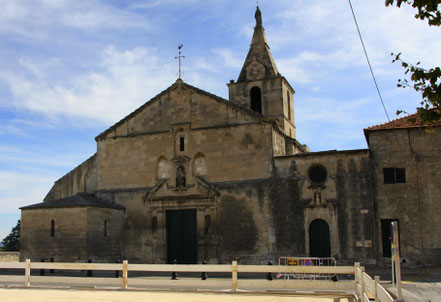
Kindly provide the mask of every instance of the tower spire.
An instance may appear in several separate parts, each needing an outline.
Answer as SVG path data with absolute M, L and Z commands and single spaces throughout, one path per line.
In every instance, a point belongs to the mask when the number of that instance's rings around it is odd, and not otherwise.
M 228 86 L 230 100 L 263 115 L 266 118 L 277 121 L 280 129 L 284 131 L 286 135 L 295 138 L 295 131 L 293 101 L 294 90 L 283 76 L 278 71 L 265 36 L 265 31 L 262 22 L 262 12 L 257 4 L 255 16 L 256 23 L 250 47 L 237 81 L 231 80 Z
M 264 78 L 277 77 L 279 74 L 266 39 L 265 32 L 262 22 L 262 14 L 258 5 L 255 12 L 256 26 L 255 26 L 250 48 L 237 81 L 241 82 L 249 80 L 254 80 L 258 78 Z M 255 67 L 248 67 L 252 65 Z

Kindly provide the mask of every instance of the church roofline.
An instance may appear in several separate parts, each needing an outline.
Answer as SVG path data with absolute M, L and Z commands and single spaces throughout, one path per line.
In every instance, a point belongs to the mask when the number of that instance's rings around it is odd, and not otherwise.
M 75 195 L 50 201 L 43 202 L 26 206 L 19 208 L 22 210 L 34 209 L 55 208 L 60 208 L 83 207 L 91 207 L 108 208 L 120 210 L 125 210 L 125 207 L 121 205 L 104 200 L 98 198 L 91 194 L 79 192 Z
M 365 133 L 371 131 L 383 130 L 402 129 L 412 128 L 429 127 L 429 124 L 422 122 L 417 112 L 403 117 L 397 118 L 391 121 L 376 125 L 369 127 L 364 129 Z M 441 120 L 435 122 L 430 126 L 441 126 Z
M 398 130 L 411 129 L 420 128 L 437 127 L 441 127 L 441 120 L 436 120 L 431 126 L 427 123 L 422 122 L 417 112 L 406 116 L 395 119 L 391 121 L 376 125 L 363 129 L 364 135 L 366 140 L 369 146 L 369 133 L 376 131 L 385 131 Z
M 155 101 L 160 99 L 163 95 L 172 90 L 180 85 L 185 88 L 192 90 L 198 93 L 209 97 L 217 101 L 256 118 L 260 122 L 265 122 L 264 117 L 260 114 L 250 109 L 241 106 L 233 102 L 227 100 L 191 85 L 184 82 L 179 78 L 175 83 L 170 86 L 142 105 L 134 111 L 125 117 L 103 132 L 94 138 L 96 141 L 104 139 L 106 135 L 110 133 L 131 118 L 135 116 L 140 112 L 155 102 Z
M 369 149 L 365 148 L 366 149 L 361 149 L 341 150 L 328 150 L 324 151 L 312 152 L 299 153 L 291 155 L 284 155 L 274 156 L 274 158 L 279 159 L 293 157 L 298 157 L 317 156 L 321 156 L 321 155 L 325 156 L 333 154 L 342 154 L 365 153 L 369 153 Z

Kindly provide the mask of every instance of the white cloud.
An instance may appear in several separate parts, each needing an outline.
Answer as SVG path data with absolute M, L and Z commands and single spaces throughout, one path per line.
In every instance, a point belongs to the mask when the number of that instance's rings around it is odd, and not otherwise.
M 162 62 L 158 62 L 157 51 L 142 46 L 129 50 L 118 51 L 114 46 L 109 46 L 101 53 L 101 62 L 98 67 L 85 73 L 62 79 L 58 84 L 50 78 L 50 71 L 46 67 L 51 64 L 34 63 L 28 58 L 21 60 L 26 68 L 32 71 L 31 75 L 24 73 L 0 72 L 0 76 L 9 86 L 16 100 L 15 107 L 22 108 L 47 115 L 75 116 L 107 122 L 114 122 L 120 119 L 140 105 L 145 102 L 146 96 L 152 96 L 171 84 L 174 76 L 170 67 L 164 66 Z
M 41 202 L 53 184 L 55 177 L 43 176 L 40 174 L 20 173 L 0 170 L 0 191 L 1 213 L 17 213 L 19 207 L 35 203 Z
M 0 5 L 0 34 L 17 35 L 32 39 L 48 39 L 51 32 L 62 29 L 100 30 L 104 30 L 127 27 L 133 27 L 146 29 L 152 27 L 151 23 L 139 14 L 112 6 L 102 1 L 93 0 L 87 1 L 58 1 L 36 0 L 32 1 L 16 0 L 13 1 L 3 0 Z

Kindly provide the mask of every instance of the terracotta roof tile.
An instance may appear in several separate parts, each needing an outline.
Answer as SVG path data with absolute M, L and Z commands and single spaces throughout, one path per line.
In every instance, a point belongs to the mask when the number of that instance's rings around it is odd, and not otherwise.
M 402 129 L 413 128 L 426 127 L 429 125 L 426 123 L 422 123 L 417 113 L 416 113 L 409 115 L 381 124 L 369 127 L 364 129 L 366 131 L 384 130 L 395 129 Z M 437 121 L 432 124 L 432 126 L 441 126 L 441 121 Z M 408 121 L 411 119 L 416 119 L 415 123 L 411 122 L 413 121 Z

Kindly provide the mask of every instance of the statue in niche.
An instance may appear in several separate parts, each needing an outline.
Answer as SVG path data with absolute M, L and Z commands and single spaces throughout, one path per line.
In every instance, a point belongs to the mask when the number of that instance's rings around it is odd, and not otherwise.
M 321 196 L 320 192 L 315 192 L 314 195 L 314 203 L 317 204 L 321 204 Z
M 180 166 L 177 168 L 176 177 L 176 187 L 179 188 L 184 188 L 186 185 L 186 181 L 185 168 L 184 166 Z

